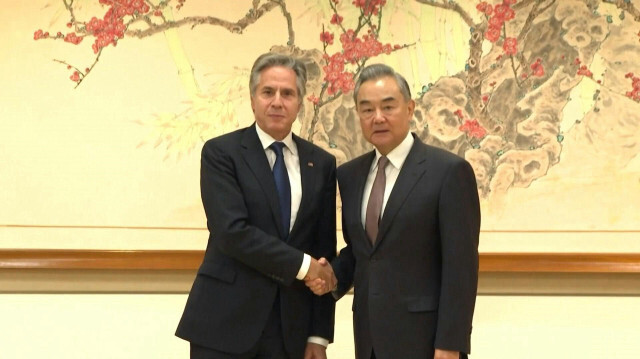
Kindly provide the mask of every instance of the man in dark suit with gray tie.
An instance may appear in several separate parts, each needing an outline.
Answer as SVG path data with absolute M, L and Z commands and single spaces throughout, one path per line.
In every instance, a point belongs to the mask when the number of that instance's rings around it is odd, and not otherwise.
M 262 358 L 285 359 L 326 359 L 326 345 L 333 339 L 335 300 L 329 295 L 316 297 L 305 286 L 303 278 L 324 278 L 328 283 L 332 280 L 330 268 L 320 265 L 315 258 L 333 258 L 336 253 L 335 224 L 335 158 L 324 150 L 292 134 L 291 128 L 301 107 L 305 92 L 306 70 L 301 62 L 288 56 L 270 53 L 260 56 L 254 63 L 250 77 L 251 103 L 256 122 L 251 126 L 207 141 L 203 147 L 201 161 L 201 193 L 210 234 L 203 262 L 199 269 L 175 335 L 190 341 L 191 359 L 243 359 Z
M 473 169 L 467 161 L 444 150 L 427 145 L 409 131 L 415 107 L 406 80 L 386 65 L 372 65 L 363 69 L 354 89 L 354 100 L 364 136 L 376 149 L 337 168 L 337 175 L 342 202 L 342 227 L 346 246 L 331 263 L 338 281 L 337 287 L 320 279 L 306 282 L 317 295 L 331 290 L 338 299 L 354 286 L 353 310 L 356 359 L 425 359 L 466 358 L 470 350 L 471 327 L 477 289 L 478 261 L 478 242 L 480 223 L 479 199 Z

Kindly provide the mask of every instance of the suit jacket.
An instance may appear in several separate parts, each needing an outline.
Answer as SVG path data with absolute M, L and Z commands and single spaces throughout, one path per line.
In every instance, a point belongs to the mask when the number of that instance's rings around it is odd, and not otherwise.
M 434 347 L 469 353 L 471 327 L 477 289 L 478 259 L 478 242 L 480 222 L 479 200 L 474 173 L 468 162 L 446 151 L 424 144 L 414 135 L 414 142 L 390 195 L 381 219 L 376 243 L 372 246 L 361 223 L 361 209 L 364 185 L 376 152 L 370 152 L 338 167 L 337 174 L 342 203 L 342 230 L 347 245 L 332 263 L 338 281 L 337 298 L 343 295 L 354 285 L 353 311 L 357 359 L 369 359 L 372 346 L 378 359 L 402 358 L 407 359 L 433 358 Z
M 301 281 L 295 279 L 306 253 L 316 258 L 334 258 L 336 253 L 335 221 L 335 158 L 320 148 L 294 135 L 299 155 L 302 190 L 302 198 L 295 222 L 286 242 L 281 239 L 283 231 L 275 182 L 264 150 L 257 135 L 254 125 L 207 141 L 203 147 L 201 161 L 201 193 L 210 234 L 203 262 L 198 271 L 175 335 L 199 345 L 230 353 L 241 353 L 250 350 L 258 341 L 275 301 L 279 297 L 281 309 L 281 319 L 285 346 L 292 359 L 302 358 L 308 336 L 319 336 L 333 341 L 335 301 L 329 296 L 316 297 Z

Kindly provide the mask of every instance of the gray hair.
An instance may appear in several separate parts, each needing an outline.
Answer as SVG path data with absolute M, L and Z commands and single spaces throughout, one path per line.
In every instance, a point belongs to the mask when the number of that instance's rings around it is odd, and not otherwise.
M 258 57 L 251 68 L 249 87 L 251 96 L 254 97 L 259 82 L 262 71 L 275 66 L 280 66 L 292 69 L 296 75 L 296 86 L 300 102 L 302 102 L 306 92 L 307 73 L 304 64 L 299 60 L 287 55 L 272 53 L 265 53 Z
M 354 102 L 357 108 L 357 95 L 362 84 L 363 83 L 370 80 L 376 80 L 385 77 L 393 77 L 405 100 L 407 101 L 411 100 L 411 92 L 408 83 L 405 78 L 389 66 L 382 64 L 374 64 L 367 66 L 363 69 L 358 78 L 355 85 L 353 95 Z

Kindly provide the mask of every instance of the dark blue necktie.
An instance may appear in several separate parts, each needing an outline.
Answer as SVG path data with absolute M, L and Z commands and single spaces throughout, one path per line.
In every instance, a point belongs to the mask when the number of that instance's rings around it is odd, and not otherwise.
M 285 240 L 288 236 L 290 224 L 291 208 L 291 189 L 287 169 L 284 160 L 283 149 L 286 145 L 282 142 L 274 142 L 268 147 L 273 150 L 276 155 L 276 159 L 273 168 L 273 174 L 278 194 L 280 206 L 282 224 L 284 229 L 284 238 Z

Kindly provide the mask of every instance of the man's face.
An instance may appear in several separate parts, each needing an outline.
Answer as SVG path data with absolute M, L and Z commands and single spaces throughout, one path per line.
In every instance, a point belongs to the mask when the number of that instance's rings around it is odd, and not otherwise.
M 301 102 L 297 91 L 296 82 L 296 74 L 292 69 L 280 66 L 273 66 L 262 71 L 254 94 L 251 98 L 251 104 L 257 124 L 265 132 L 277 140 L 282 140 L 291 130 L 292 125 L 296 118 L 301 106 Z
M 381 154 L 386 155 L 403 141 L 409 131 L 409 125 L 414 112 L 415 104 L 413 100 L 405 100 L 394 78 L 390 77 L 383 77 L 378 79 L 362 82 L 357 96 L 356 107 L 365 139 L 376 147 Z

